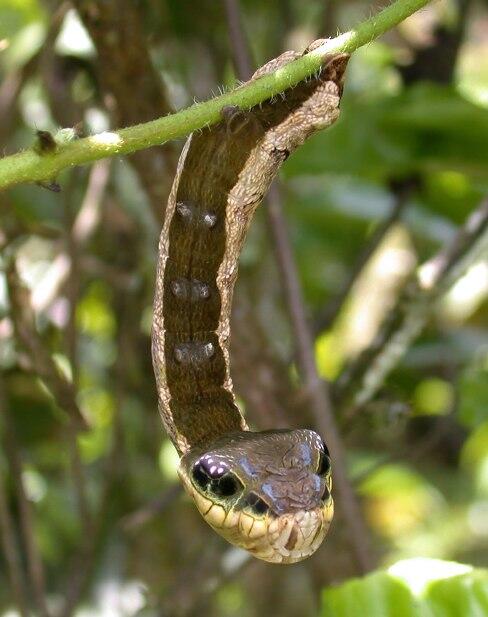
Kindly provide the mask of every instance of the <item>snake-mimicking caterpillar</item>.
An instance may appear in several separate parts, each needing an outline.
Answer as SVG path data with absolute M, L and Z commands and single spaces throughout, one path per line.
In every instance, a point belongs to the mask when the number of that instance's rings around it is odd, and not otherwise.
M 234 108 L 223 108 L 221 123 L 190 135 L 183 149 L 168 202 L 159 248 L 152 336 L 152 351 L 160 411 L 166 429 L 181 457 L 178 471 L 183 484 L 206 521 L 228 541 L 249 551 L 258 558 L 277 563 L 292 563 L 304 559 L 316 550 L 327 533 L 333 514 L 330 459 L 326 445 L 316 432 L 307 429 L 251 432 L 236 404 L 229 370 L 229 349 L 231 300 L 238 267 L 238 258 L 255 209 L 262 200 L 283 161 L 313 133 L 330 125 L 337 119 L 348 54 L 335 54 L 324 57 L 321 71 L 277 97 L 245 111 Z M 257 71 L 252 80 L 272 71 L 301 56 L 295 52 L 286 52 Z M 325 42 L 316 40 L 306 51 Z

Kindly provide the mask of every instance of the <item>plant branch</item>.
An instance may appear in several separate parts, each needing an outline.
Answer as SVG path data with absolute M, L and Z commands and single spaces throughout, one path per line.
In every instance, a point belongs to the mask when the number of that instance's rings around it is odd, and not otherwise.
M 434 257 L 418 268 L 414 279 L 407 285 L 381 327 L 371 346 L 364 350 L 355 361 L 344 371 L 335 384 L 335 399 L 339 401 L 342 408 L 349 408 L 347 415 L 348 420 L 373 398 L 382 384 L 428 321 L 438 301 L 470 266 L 488 253 L 488 198 L 470 216 L 451 242 Z
M 78 430 L 87 428 L 86 422 L 76 400 L 76 391 L 73 385 L 62 373 L 45 347 L 36 330 L 34 313 L 32 309 L 30 293 L 22 284 L 17 273 L 15 264 L 13 260 L 7 269 L 7 282 L 11 307 L 11 315 L 18 340 L 26 349 L 36 374 L 44 381 L 50 390 L 57 405 L 70 416 Z
M 0 470 L 0 536 L 4 554 L 7 573 L 12 592 L 12 596 L 21 617 L 28 617 L 28 601 L 23 572 L 22 573 L 21 561 L 16 540 L 16 536 L 14 526 L 8 504 L 8 495 L 3 476 L 3 470 Z
M 294 260 L 278 187 L 275 183 L 269 192 L 268 211 L 270 232 L 274 242 L 278 265 L 281 271 L 282 280 L 296 342 L 303 380 L 309 397 L 311 409 L 317 429 L 326 439 L 334 465 L 333 470 L 334 483 L 342 513 L 349 532 L 348 536 L 351 548 L 355 555 L 360 572 L 365 573 L 373 569 L 373 560 L 369 539 L 369 533 L 364 521 L 357 499 L 347 475 L 346 450 L 335 419 L 330 398 L 329 384 L 319 376 L 316 365 L 313 338 L 307 321 L 303 297 Z
M 182 484 L 173 484 L 157 497 L 146 503 L 136 510 L 122 517 L 120 521 L 120 527 L 126 532 L 130 532 L 140 527 L 165 511 L 168 506 L 182 494 L 183 490 Z
M 49 617 L 49 612 L 46 604 L 44 567 L 35 536 L 35 524 L 31 504 L 25 491 L 23 476 L 23 466 L 15 427 L 10 412 L 3 379 L 0 375 L 0 416 L 2 417 L 4 433 L 3 438 L 3 447 L 9 463 L 10 470 L 17 495 L 20 528 L 25 551 L 28 573 L 36 604 L 37 614 L 43 617 Z
M 277 71 L 204 103 L 198 103 L 180 112 L 145 123 L 122 129 L 116 132 L 106 132 L 82 139 L 58 144 L 53 153 L 40 153 L 34 148 L 0 159 L 0 190 L 23 182 L 50 181 L 63 169 L 107 157 L 131 153 L 187 135 L 191 132 L 219 121 L 222 107 L 230 105 L 249 108 L 295 85 L 321 68 L 324 55 L 339 52 L 352 52 L 381 35 L 427 4 L 430 0 L 397 0 L 378 14 L 363 22 L 354 29 L 335 38 Z
M 369 263 L 370 259 L 393 226 L 399 221 L 415 186 L 413 181 L 409 181 L 402 186 L 393 191 L 393 203 L 390 211 L 384 219 L 379 222 L 370 238 L 358 255 L 351 269 L 336 296 L 326 305 L 321 313 L 316 320 L 315 325 L 316 332 L 320 332 L 330 328 L 340 313 L 354 285 L 364 270 L 365 266 Z
M 81 287 L 79 261 L 79 252 L 75 234 L 76 224 L 79 219 L 74 217 L 73 196 L 73 191 L 65 191 L 64 206 L 65 240 L 71 268 L 67 288 L 67 298 L 69 302 L 68 319 L 65 331 L 65 343 L 67 356 L 71 365 L 72 379 L 74 391 L 78 391 L 79 378 L 78 335 L 76 320 L 76 310 Z M 71 415 L 67 428 L 67 441 L 73 485 L 77 501 L 83 536 L 90 536 L 93 528 L 92 519 L 87 491 L 85 474 L 77 440 L 77 427 Z M 72 174 L 70 180 L 74 183 L 76 179 L 76 174 Z M 92 185 L 89 181 L 86 193 L 88 195 Z M 95 167 L 90 171 L 95 172 Z M 99 166 L 104 164 L 99 162 Z

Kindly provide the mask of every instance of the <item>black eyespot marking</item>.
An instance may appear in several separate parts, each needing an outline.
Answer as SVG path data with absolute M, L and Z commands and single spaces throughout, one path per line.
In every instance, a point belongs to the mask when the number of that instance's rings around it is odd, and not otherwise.
M 201 489 L 220 497 L 230 497 L 242 490 L 243 486 L 238 477 L 228 470 L 228 467 L 225 462 L 217 460 L 210 455 L 205 455 L 193 466 L 192 473 L 193 482 L 201 488 Z
M 323 476 L 330 472 L 331 466 L 331 461 L 329 456 L 328 452 L 321 452 L 319 461 L 317 469 L 317 473 L 319 476 Z
M 239 480 L 231 473 L 227 473 L 227 474 L 218 479 L 211 482 L 210 489 L 214 494 L 223 497 L 229 497 L 235 495 L 239 490 L 242 486 Z
M 271 507 L 260 497 L 254 492 L 250 492 L 246 499 L 246 505 L 250 507 L 252 511 L 256 514 L 261 515 L 265 514 Z
M 201 463 L 196 463 L 193 468 L 192 472 L 192 476 L 194 481 L 200 488 L 204 489 L 208 486 L 211 481 L 211 477 L 208 474 L 204 467 Z

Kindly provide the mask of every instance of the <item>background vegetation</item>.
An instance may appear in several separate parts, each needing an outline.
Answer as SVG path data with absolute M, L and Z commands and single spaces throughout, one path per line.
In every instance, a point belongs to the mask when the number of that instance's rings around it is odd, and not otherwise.
M 486 258 L 488 214 L 488 13 L 482 0 L 445 0 L 433 3 L 382 38 L 356 51 L 349 66 L 340 122 L 311 140 L 285 163 L 280 187 L 257 215 L 242 259 L 233 317 L 233 377 L 244 409 L 252 427 L 308 426 L 320 428 L 345 466 L 335 464 L 337 514 L 329 537 L 317 554 L 302 564 L 281 568 L 250 560 L 211 533 L 180 489 L 175 475 L 176 455 L 160 426 L 149 349 L 157 238 L 181 143 L 174 143 L 67 171 L 43 185 L 22 185 L 0 194 L 0 537 L 0 612 L 5 615 L 79 616 L 166 615 L 408 615 L 443 616 L 488 615 L 488 577 L 483 569 L 488 557 L 488 267 Z M 312 39 L 344 31 L 382 7 L 373 2 L 325 0 L 235 1 L 2 0 L 0 4 L 0 140 L 3 156 L 49 140 L 48 130 L 59 140 L 147 121 L 209 96 L 284 49 L 305 47 Z M 349 580 L 378 568 L 383 569 L 360 580 Z

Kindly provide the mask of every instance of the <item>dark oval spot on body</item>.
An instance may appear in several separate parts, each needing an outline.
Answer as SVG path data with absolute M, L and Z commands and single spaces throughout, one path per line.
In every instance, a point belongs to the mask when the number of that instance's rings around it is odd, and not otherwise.
M 327 501 L 330 497 L 330 492 L 327 486 L 325 486 L 322 494 L 321 499 L 323 501 Z

